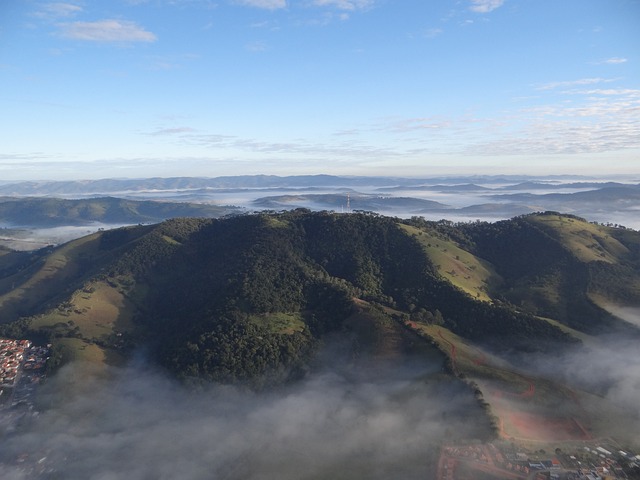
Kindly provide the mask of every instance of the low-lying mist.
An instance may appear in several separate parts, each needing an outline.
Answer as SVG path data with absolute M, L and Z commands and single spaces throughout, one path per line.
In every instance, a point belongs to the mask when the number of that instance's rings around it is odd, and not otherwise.
M 640 372 L 639 335 L 632 336 L 615 333 L 605 333 L 595 337 L 586 337 L 582 346 L 568 347 L 551 355 L 531 355 L 523 362 L 520 358 L 520 364 L 526 364 L 528 372 L 538 377 L 555 379 L 581 392 L 576 407 L 586 412 L 593 422 L 596 434 L 613 437 L 626 445 L 640 450 Z M 635 310 L 627 308 L 626 312 L 629 320 Z M 635 317 L 633 323 L 640 324 L 640 317 Z
M 488 434 L 488 420 L 467 386 L 440 373 L 442 362 L 417 357 L 400 363 L 358 361 L 360 367 L 347 366 L 344 358 L 334 359 L 333 367 L 323 368 L 296 384 L 260 393 L 236 387 L 210 385 L 195 392 L 144 365 L 133 365 L 98 375 L 79 364 L 68 365 L 50 379 L 40 392 L 41 413 L 5 437 L 1 453 L 0 478 L 12 480 L 31 478 L 63 478 L 67 480 L 210 479 L 411 479 L 431 478 L 437 456 L 437 447 L 443 439 L 480 438 Z
M 119 224 L 110 224 L 94 223 L 90 225 L 78 226 L 65 226 L 45 228 L 41 228 L 21 227 L 13 229 L 0 230 L 0 245 L 16 250 L 24 251 L 33 250 L 45 247 L 49 245 L 58 245 L 96 232 L 100 230 L 106 230 L 118 228 L 125 225 Z

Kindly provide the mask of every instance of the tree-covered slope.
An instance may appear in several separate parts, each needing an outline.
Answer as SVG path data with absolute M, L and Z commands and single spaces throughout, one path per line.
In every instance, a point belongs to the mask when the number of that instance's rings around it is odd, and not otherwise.
M 600 298 L 637 300 L 632 285 L 624 296 L 609 294 L 610 275 L 622 275 L 630 286 L 638 278 L 638 232 L 605 229 L 607 261 L 581 258 L 571 247 L 577 240 L 572 230 L 558 232 L 545 216 L 520 217 L 506 222 L 455 225 L 450 222 L 407 221 L 366 213 L 342 214 L 297 210 L 283 213 L 265 213 L 221 219 L 173 219 L 157 225 L 104 231 L 53 249 L 22 255 L 8 253 L 0 256 L 0 311 L 5 333 L 37 334 L 65 344 L 92 345 L 125 355 L 132 348 L 144 345 L 157 362 L 181 377 L 223 381 L 283 379 L 303 371 L 323 337 L 330 332 L 344 333 L 355 315 L 362 315 L 362 301 L 387 317 L 438 324 L 471 341 L 480 342 L 498 352 L 510 350 L 547 350 L 575 339 L 539 316 L 549 317 L 590 332 L 616 323 L 591 300 L 597 292 Z M 448 270 L 450 265 L 469 272 L 463 282 Z M 573 225 L 591 225 L 576 218 L 558 217 Z
M 625 328 L 611 317 L 599 304 L 640 304 L 640 234 L 632 230 L 596 225 L 574 216 L 549 212 L 541 214 L 528 215 L 494 223 L 478 222 L 459 226 L 465 234 L 469 249 L 476 255 L 489 261 L 505 281 L 493 291 L 495 296 L 533 313 L 559 320 L 577 329 L 594 333 L 610 328 Z

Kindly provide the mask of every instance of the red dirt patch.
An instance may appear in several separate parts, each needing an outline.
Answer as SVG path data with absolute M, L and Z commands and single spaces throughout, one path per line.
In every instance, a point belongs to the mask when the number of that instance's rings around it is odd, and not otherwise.
M 513 430 L 509 436 L 545 441 L 553 440 L 560 441 L 588 440 L 592 437 L 576 419 L 568 417 L 549 417 L 530 413 L 516 412 L 512 411 L 506 414 L 507 420 Z

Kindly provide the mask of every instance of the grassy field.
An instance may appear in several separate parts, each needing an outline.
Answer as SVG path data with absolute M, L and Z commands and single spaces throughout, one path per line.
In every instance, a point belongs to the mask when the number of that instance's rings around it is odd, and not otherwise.
M 629 250 L 622 243 L 612 236 L 609 228 L 565 216 L 553 215 L 539 215 L 530 217 L 531 221 L 550 231 L 580 260 L 584 262 L 601 261 L 612 263 L 618 263 L 620 258 L 629 254 Z
M 271 333 L 292 334 L 295 332 L 300 332 L 304 330 L 305 324 L 300 313 L 269 313 L 271 314 L 257 315 L 250 317 L 250 321 L 259 326 L 266 327 Z
M 414 227 L 406 225 L 401 226 L 408 234 L 412 235 L 419 241 L 428 257 L 438 270 L 441 277 L 447 280 L 474 298 L 484 301 L 491 301 L 489 294 L 493 286 L 500 284 L 502 280 L 489 263 L 460 248 L 455 242 L 436 233 L 425 232 Z
M 13 275 L 3 278 L 0 284 L 0 291 L 8 291 L 0 297 L 0 306 L 8 318 L 0 319 L 5 322 L 13 320 L 12 315 L 17 315 L 21 310 L 32 308 L 46 301 L 53 293 L 58 291 L 59 285 L 70 281 L 80 273 L 82 266 L 78 260 L 96 253 L 99 247 L 98 234 L 93 234 L 64 245 L 56 250 L 42 262 L 37 262 L 29 267 L 19 271 Z
M 107 354 L 104 349 L 94 344 L 88 343 L 82 339 L 72 338 L 59 338 L 56 343 L 62 347 L 65 360 L 72 361 L 82 361 L 94 364 L 102 364 L 106 362 Z
M 46 328 L 69 330 L 75 330 L 83 338 L 90 340 L 99 340 L 112 334 L 117 331 L 129 331 L 132 327 L 131 317 L 133 309 L 126 297 L 117 288 L 102 282 L 91 282 L 86 285 L 84 289 L 75 292 L 69 301 L 48 313 L 35 317 L 31 324 L 33 329 Z
M 72 293 L 68 300 L 61 303 L 58 307 L 43 314 L 31 317 L 30 329 L 34 331 L 50 331 L 53 336 L 52 342 L 54 347 L 61 347 L 64 361 L 79 361 L 93 363 L 99 368 L 109 365 L 119 365 L 125 363 L 125 355 L 122 349 L 127 347 L 127 339 L 136 332 L 132 319 L 136 307 L 128 296 L 127 288 L 112 279 L 100 281 L 96 280 L 87 282 L 83 288 Z

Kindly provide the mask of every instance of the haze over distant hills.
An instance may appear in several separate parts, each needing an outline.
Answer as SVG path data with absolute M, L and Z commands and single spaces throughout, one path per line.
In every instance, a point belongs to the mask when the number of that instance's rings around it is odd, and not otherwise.
M 640 229 L 638 210 L 640 187 L 637 178 L 629 176 L 613 181 L 588 177 L 465 176 L 424 178 L 376 177 L 344 177 L 327 175 L 288 176 L 249 175 L 232 177 L 196 178 L 191 177 L 43 182 L 19 182 L 0 185 L 0 195 L 16 198 L 37 197 L 72 199 L 84 199 L 106 196 L 130 200 L 160 200 L 171 202 L 228 206 L 227 213 L 233 212 L 232 206 L 248 211 L 269 209 L 282 210 L 304 207 L 314 210 L 363 210 L 404 217 L 423 214 L 427 219 L 476 220 L 495 220 L 538 211 L 552 210 L 575 214 L 594 221 L 616 223 Z M 140 208 L 126 207 L 128 214 L 119 216 L 133 222 L 159 221 L 174 216 L 218 216 L 224 209 L 189 206 L 194 215 L 175 206 L 158 206 L 153 214 L 147 213 L 152 204 L 146 203 L 144 214 Z M 12 217 L 6 204 L 0 211 L 0 224 L 14 225 L 47 226 L 45 217 L 59 226 L 64 222 L 65 215 L 56 216 L 44 210 L 46 202 L 40 203 L 42 211 L 38 213 L 35 200 L 30 208 Z M 69 224 L 104 222 L 105 213 L 95 208 L 77 206 L 74 210 L 82 209 L 85 213 L 68 219 Z M 4 201 L 15 207 L 18 201 L 8 197 Z

